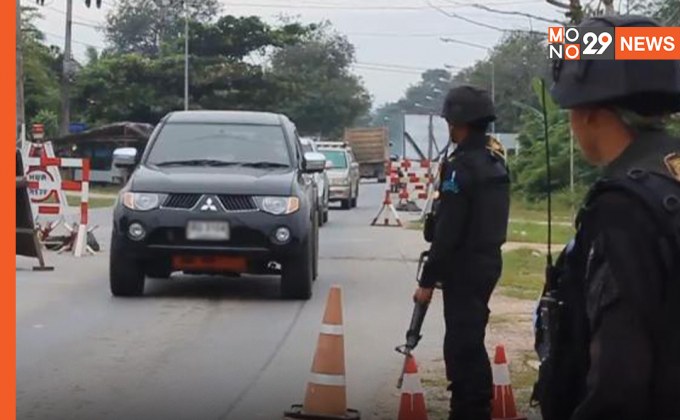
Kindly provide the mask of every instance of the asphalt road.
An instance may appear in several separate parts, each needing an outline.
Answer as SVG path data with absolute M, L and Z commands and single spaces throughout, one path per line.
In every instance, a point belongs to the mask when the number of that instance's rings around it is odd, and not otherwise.
M 350 211 L 333 209 L 329 223 L 320 230 L 320 275 L 310 302 L 279 301 L 277 277 L 253 277 L 233 279 L 214 277 L 174 277 L 170 280 L 148 280 L 146 296 L 135 299 L 112 298 L 108 289 L 108 245 L 110 225 L 110 210 L 93 211 L 92 220 L 100 226 L 96 234 L 103 247 L 101 254 L 77 259 L 69 255 L 47 254 L 48 262 L 57 268 L 51 273 L 30 272 L 33 260 L 17 258 L 17 413 L 19 419 L 278 419 L 291 404 L 302 402 L 329 286 L 336 284 L 343 287 L 347 379 L 349 405 L 362 411 L 364 419 L 373 417 L 377 399 L 395 386 L 402 360 L 392 349 L 402 342 L 412 308 L 410 297 L 414 286 L 415 260 L 424 245 L 416 232 L 396 228 L 368 227 L 380 204 L 384 184 L 362 184 L 358 208 Z M 436 353 L 441 341 L 442 319 L 428 321 L 422 352 Z

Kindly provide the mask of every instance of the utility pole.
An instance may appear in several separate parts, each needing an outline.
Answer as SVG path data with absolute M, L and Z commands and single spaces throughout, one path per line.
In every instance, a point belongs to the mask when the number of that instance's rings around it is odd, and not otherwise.
M 17 136 L 16 140 L 17 146 L 21 147 L 25 138 L 25 120 L 24 97 L 24 90 L 23 86 L 24 82 L 23 69 L 23 51 L 22 44 L 21 21 L 21 9 L 20 0 L 16 0 L 16 122 Z
M 491 66 L 491 92 L 492 102 L 495 108 L 496 105 L 495 82 L 495 58 L 492 53 L 491 50 L 489 50 Z M 496 133 L 495 125 L 495 121 L 491 121 L 491 130 L 493 135 L 497 134 Z
M 185 18 L 185 58 L 184 91 L 184 107 L 185 111 L 189 109 L 189 10 L 187 4 L 188 0 L 184 0 L 183 3 Z
M 60 135 L 67 135 L 69 131 L 70 119 L 70 79 L 72 68 L 71 58 L 72 30 L 72 18 L 73 0 L 66 0 L 66 19 L 65 42 L 63 62 L 61 84 L 61 109 L 59 131 Z

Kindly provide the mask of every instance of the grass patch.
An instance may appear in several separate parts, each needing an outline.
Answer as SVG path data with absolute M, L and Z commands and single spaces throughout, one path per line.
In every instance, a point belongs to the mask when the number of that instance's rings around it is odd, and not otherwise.
M 99 184 L 101 185 L 91 185 L 90 192 L 98 194 L 102 194 L 117 195 L 122 187 L 121 185 Z
M 516 298 L 533 300 L 538 298 L 542 289 L 544 282 L 544 276 L 546 260 L 544 254 L 534 250 L 524 248 L 507 252 L 503 254 L 503 273 L 499 283 L 501 293 L 508 296 Z
M 500 325 L 511 324 L 517 321 L 517 317 L 512 315 L 506 314 L 494 314 L 493 311 L 489 318 L 489 325 Z
M 547 243 L 547 226 L 546 224 L 522 220 L 521 221 L 511 220 L 508 227 L 508 242 L 515 242 L 540 243 Z M 557 243 L 561 244 L 569 242 L 573 236 L 575 232 L 572 226 L 568 225 L 554 224 L 552 227 L 552 243 Z
M 110 198 L 90 197 L 88 201 L 89 203 L 89 208 L 101 208 L 110 207 L 114 205 L 116 198 Z M 67 195 L 67 201 L 69 206 L 79 206 L 81 199 L 79 195 Z
M 511 220 L 508 227 L 507 238 L 507 242 L 516 242 L 535 243 L 542 244 L 547 242 L 547 225 L 537 222 L 527 221 L 523 220 L 519 221 Z M 572 226 L 554 224 L 552 231 L 552 242 L 555 244 L 565 244 L 571 240 L 575 232 Z M 423 231 L 423 223 L 420 221 L 411 221 L 406 224 L 407 229 Z
M 536 353 L 529 351 L 516 355 L 514 360 L 510 360 L 510 368 L 513 391 L 518 409 L 521 413 L 526 415 L 536 410 L 530 407 L 530 400 L 534 384 L 537 378 L 537 371 L 532 368 L 527 362 L 531 360 L 537 360 Z

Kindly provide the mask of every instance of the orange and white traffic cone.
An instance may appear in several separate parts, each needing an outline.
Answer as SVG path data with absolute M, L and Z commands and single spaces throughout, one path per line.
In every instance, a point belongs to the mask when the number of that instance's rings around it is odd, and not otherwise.
M 303 405 L 293 405 L 291 409 L 284 413 L 285 418 L 292 419 L 327 419 L 360 420 L 360 415 L 358 411 L 347 408 L 346 396 L 344 346 L 342 303 L 342 292 L 340 286 L 333 286 L 329 292 L 315 356 L 312 364 L 310 380 L 307 385 L 306 396 Z
M 382 205 L 376 216 L 372 219 L 371 226 L 391 226 L 402 227 L 403 225 L 396 209 L 392 202 L 390 194 L 392 193 L 388 189 L 385 193 L 385 197 Z M 379 225 L 378 221 L 385 212 L 383 223 Z M 390 219 L 390 215 L 394 220 L 395 224 L 391 224 Z
M 496 348 L 494 360 L 492 367 L 494 390 L 494 394 L 492 402 L 492 420 L 528 420 L 525 416 L 518 415 L 512 390 L 510 378 L 510 374 L 504 346 L 499 344 Z
M 428 418 L 423 390 L 417 370 L 417 365 L 413 356 L 409 354 L 406 357 L 401 388 L 401 394 L 400 407 L 398 416 L 398 420 L 427 420 Z

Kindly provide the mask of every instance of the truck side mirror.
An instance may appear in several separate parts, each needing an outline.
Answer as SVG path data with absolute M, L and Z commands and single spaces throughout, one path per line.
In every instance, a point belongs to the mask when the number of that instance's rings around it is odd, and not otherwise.
M 113 155 L 113 166 L 117 168 L 124 169 L 132 169 L 137 163 L 137 148 L 126 147 L 124 148 L 118 148 L 114 150 Z

